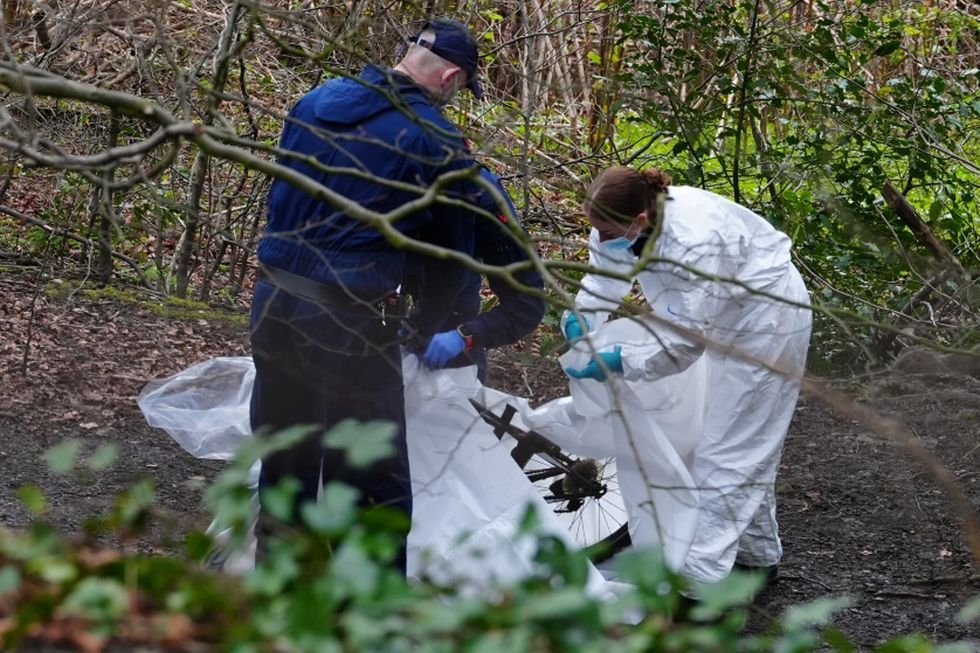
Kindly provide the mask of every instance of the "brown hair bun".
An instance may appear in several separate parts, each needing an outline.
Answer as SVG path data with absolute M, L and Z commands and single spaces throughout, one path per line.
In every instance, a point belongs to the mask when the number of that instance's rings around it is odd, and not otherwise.
M 670 177 L 661 170 L 654 168 L 646 168 L 640 172 L 651 193 L 651 197 L 655 197 L 660 194 L 666 192 L 671 183 Z

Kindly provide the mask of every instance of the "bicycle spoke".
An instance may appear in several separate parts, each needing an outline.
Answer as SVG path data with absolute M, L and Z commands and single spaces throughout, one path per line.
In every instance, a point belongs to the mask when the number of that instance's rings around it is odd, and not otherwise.
M 615 476 L 615 464 L 611 461 L 593 461 L 600 466 L 593 473 L 596 478 L 586 478 L 580 475 L 573 478 L 560 488 L 554 486 L 567 482 L 565 478 L 554 479 L 571 470 L 564 465 L 556 466 L 550 456 L 540 455 L 531 459 L 525 471 L 542 493 L 560 519 L 565 522 L 576 543 L 584 548 L 600 541 L 616 532 L 627 520 L 627 513 L 621 499 Z M 556 492 L 552 490 L 580 487 L 583 491 L 573 492 L 564 491 Z M 595 489 L 594 493 L 586 492 L 585 488 Z M 582 469 L 595 469 L 583 464 Z M 572 464 L 578 461 L 571 459 Z
M 500 417 L 472 398 L 470 402 L 485 421 L 494 428 L 494 434 L 500 439 L 508 436 L 517 443 L 511 451 L 512 457 L 564 525 L 580 547 L 587 548 L 622 533 L 628 518 L 615 473 L 615 462 L 612 458 L 601 460 L 571 457 L 552 441 L 533 430 L 524 430 L 511 423 L 516 413 L 513 406 L 505 405 Z

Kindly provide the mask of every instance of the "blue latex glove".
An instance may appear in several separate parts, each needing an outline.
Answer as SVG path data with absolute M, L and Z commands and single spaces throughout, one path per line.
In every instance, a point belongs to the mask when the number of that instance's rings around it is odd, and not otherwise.
M 465 346 L 465 342 L 462 336 L 454 330 L 437 333 L 431 340 L 422 357 L 423 364 L 430 369 L 441 369 L 447 362 L 463 352 Z
M 623 370 L 620 346 L 616 346 L 612 352 L 600 352 L 584 367 L 579 369 L 567 368 L 564 370 L 570 377 L 581 379 L 590 378 L 601 382 L 606 380 L 607 376 L 606 371 L 622 374 Z M 600 358 L 605 365 L 600 365 L 596 358 Z
M 584 336 L 588 329 L 583 327 L 576 314 L 571 313 L 566 321 L 564 329 L 566 339 L 571 342 L 579 339 Z M 586 327 L 589 325 L 586 321 Z

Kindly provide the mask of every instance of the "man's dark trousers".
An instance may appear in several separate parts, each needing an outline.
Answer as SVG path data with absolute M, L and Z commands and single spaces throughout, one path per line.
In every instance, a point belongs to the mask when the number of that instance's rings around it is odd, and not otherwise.
M 397 320 L 383 318 L 380 311 L 337 307 L 296 297 L 266 281 L 257 282 L 251 316 L 252 345 L 256 374 L 251 404 L 252 431 L 275 432 L 294 425 L 315 424 L 328 429 L 345 419 L 390 421 L 396 425 L 395 444 L 396 454 L 363 469 L 348 466 L 344 452 L 321 447 L 322 429 L 299 444 L 263 458 L 259 493 L 291 475 L 302 483 L 296 505 L 316 500 L 322 460 L 323 482 L 339 481 L 360 490 L 362 507 L 384 505 L 401 510 L 411 518 L 412 498 L 405 434 L 404 396 Z M 405 570 L 405 540 L 395 564 Z M 259 529 L 260 548 L 264 533 Z

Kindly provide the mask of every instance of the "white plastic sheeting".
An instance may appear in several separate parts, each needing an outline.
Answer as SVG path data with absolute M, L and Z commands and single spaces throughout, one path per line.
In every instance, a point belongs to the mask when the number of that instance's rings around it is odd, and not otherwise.
M 250 435 L 249 404 L 255 372 L 251 357 L 219 357 L 195 365 L 169 377 L 150 381 L 140 392 L 137 401 L 149 425 L 166 431 L 187 451 L 197 458 L 228 460 L 232 458 L 241 439 Z
M 497 405 L 508 402 L 528 410 L 526 401 L 484 388 L 476 378 L 476 367 L 435 371 L 423 369 L 414 355 L 406 355 L 403 362 L 406 387 L 406 419 L 413 492 L 413 524 L 408 540 L 408 574 L 456 582 L 473 591 L 516 580 L 533 572 L 534 538 L 519 533 L 519 526 L 528 508 L 537 512 L 541 532 L 562 539 L 571 547 L 593 542 L 609 532 L 594 529 L 581 540 L 575 540 L 570 529 L 580 519 L 600 521 L 598 508 L 590 505 L 576 515 L 557 515 L 509 455 L 514 442 L 511 438 L 498 439 L 469 402 L 470 398 Z M 151 384 L 140 395 L 139 404 L 149 424 L 165 429 L 186 450 L 198 457 L 231 459 L 241 439 L 248 436 L 248 401 L 255 370 L 249 357 L 213 359 Z M 214 561 L 232 573 L 244 573 L 254 565 L 254 538 L 250 537 L 235 550 L 225 548 Z M 617 588 L 592 567 L 587 590 L 595 596 L 612 597 Z M 230 532 L 215 521 L 209 530 L 219 545 L 230 545 Z M 252 470 L 250 486 L 257 489 L 259 463 Z M 618 502 L 614 491 L 603 504 Z M 258 500 L 253 500 L 253 509 L 257 516 Z
M 485 404 L 489 393 L 493 398 L 518 403 L 514 398 L 485 389 L 477 379 L 475 366 L 435 371 L 425 369 L 414 355 L 406 355 L 403 360 L 406 398 L 406 423 L 413 492 L 413 519 L 408 541 L 408 575 L 427 576 L 443 581 L 461 581 L 478 587 L 517 580 L 533 572 L 534 538 L 518 534 L 520 525 L 527 509 L 536 511 L 542 533 L 557 537 L 573 548 L 577 545 L 567 525 L 549 506 L 510 456 L 514 442 L 511 438 L 498 439 L 470 402 L 471 398 Z M 588 590 L 599 596 L 610 591 L 601 575 L 592 567 Z

